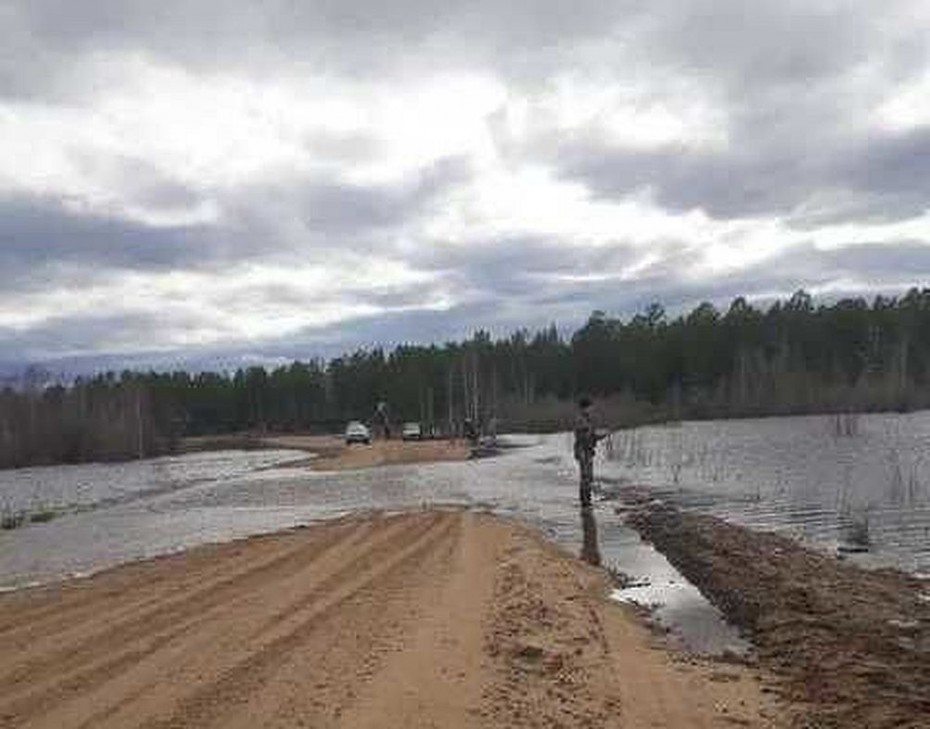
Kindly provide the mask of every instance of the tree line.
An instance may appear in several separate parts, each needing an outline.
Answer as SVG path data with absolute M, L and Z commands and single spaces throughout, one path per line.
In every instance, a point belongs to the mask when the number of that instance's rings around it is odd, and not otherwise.
M 568 427 L 576 395 L 586 393 L 602 401 L 601 416 L 615 426 L 670 419 L 919 408 L 930 406 L 930 289 L 912 289 L 901 297 L 845 298 L 830 304 L 816 304 L 804 290 L 761 309 L 738 297 L 722 310 L 707 302 L 673 318 L 658 303 L 627 319 L 596 310 L 579 329 L 565 336 L 553 325 L 535 332 L 523 329 L 495 340 L 484 330 L 461 342 L 364 349 L 329 360 L 298 361 L 272 369 L 254 366 L 231 373 L 145 372 L 107 373 L 52 387 L 0 391 L 0 467 L 138 457 L 174 451 L 184 437 L 244 432 L 338 432 L 348 419 L 370 420 L 379 402 L 386 402 L 393 421 L 416 420 L 443 433 L 458 430 L 466 417 L 485 426 L 495 420 L 504 429 L 541 430 Z

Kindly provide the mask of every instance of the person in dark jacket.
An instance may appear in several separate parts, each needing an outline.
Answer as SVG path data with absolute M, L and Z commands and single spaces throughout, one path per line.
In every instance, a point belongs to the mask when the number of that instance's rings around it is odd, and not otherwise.
M 593 404 L 588 397 L 581 397 L 578 402 L 579 408 L 574 431 L 574 457 L 578 461 L 580 473 L 579 496 L 582 507 L 590 506 L 593 480 L 593 462 L 597 444 L 606 435 L 597 431 L 593 425 L 591 409 Z

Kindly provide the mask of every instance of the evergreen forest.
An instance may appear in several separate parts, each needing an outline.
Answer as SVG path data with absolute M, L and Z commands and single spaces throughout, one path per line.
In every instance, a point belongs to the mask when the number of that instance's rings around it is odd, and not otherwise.
M 581 393 L 593 396 L 606 423 L 616 427 L 666 420 L 829 412 L 918 409 L 930 406 L 930 289 L 912 289 L 901 297 L 849 298 L 819 305 L 804 290 L 761 309 L 738 297 L 722 310 L 707 302 L 673 318 L 657 303 L 626 320 L 596 310 L 578 330 L 564 335 L 553 325 L 538 331 L 519 330 L 497 340 L 481 330 L 465 341 L 364 349 L 325 361 L 312 359 L 270 369 L 256 366 L 229 372 L 107 372 L 54 387 L 7 389 L 0 392 L 0 467 L 141 457 L 177 450 L 187 437 L 237 433 L 340 432 L 348 419 L 371 420 L 378 403 L 385 402 L 392 421 L 418 420 L 430 431 L 443 434 L 458 432 L 465 417 L 502 431 L 553 430 L 570 426 L 574 399 Z

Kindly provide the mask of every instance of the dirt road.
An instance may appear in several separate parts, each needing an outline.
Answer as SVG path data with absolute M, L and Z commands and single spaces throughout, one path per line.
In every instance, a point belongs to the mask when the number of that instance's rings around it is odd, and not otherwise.
M 262 442 L 269 447 L 305 450 L 316 454 L 315 458 L 296 461 L 288 465 L 331 471 L 365 468 L 394 464 L 465 460 L 468 456 L 468 447 L 463 440 L 450 441 L 445 440 L 404 441 L 398 438 L 391 440 L 375 440 L 369 445 L 360 444 L 346 445 L 342 437 L 332 436 L 283 435 L 263 438 Z
M 480 514 L 434 511 L 394 516 L 358 517 L 283 534 L 246 540 L 114 569 L 90 579 L 0 596 L 0 727 L 320 727 L 689 727 L 776 726 L 775 709 L 747 668 L 690 663 L 673 659 L 625 608 L 605 601 L 605 575 L 555 550 L 529 530 Z
M 389 440 L 377 439 L 368 444 L 347 445 L 341 436 L 296 434 L 266 435 L 244 433 L 236 434 L 186 438 L 182 444 L 181 452 L 192 452 L 209 450 L 278 448 L 308 451 L 313 457 L 299 458 L 282 465 L 291 467 L 333 471 L 368 468 L 384 465 L 466 460 L 469 456 L 469 447 L 464 440 L 433 439 L 420 441 L 404 441 L 399 438 Z

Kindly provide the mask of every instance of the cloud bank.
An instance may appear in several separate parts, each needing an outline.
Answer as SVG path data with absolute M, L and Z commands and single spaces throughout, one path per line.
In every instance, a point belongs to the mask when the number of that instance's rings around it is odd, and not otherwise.
M 742 295 L 767 299 L 803 287 L 821 294 L 891 292 L 926 283 L 930 270 L 930 46 L 930 5 L 918 0 L 885 2 L 879 15 L 868 4 L 833 1 L 796 2 L 670 1 L 461 3 L 292 2 L 92 0 L 11 0 L 0 11 L 0 312 L 0 362 L 81 358 L 89 362 L 305 357 L 362 344 L 442 340 L 484 329 L 578 323 L 596 308 L 627 315 L 653 299 L 673 307 Z

